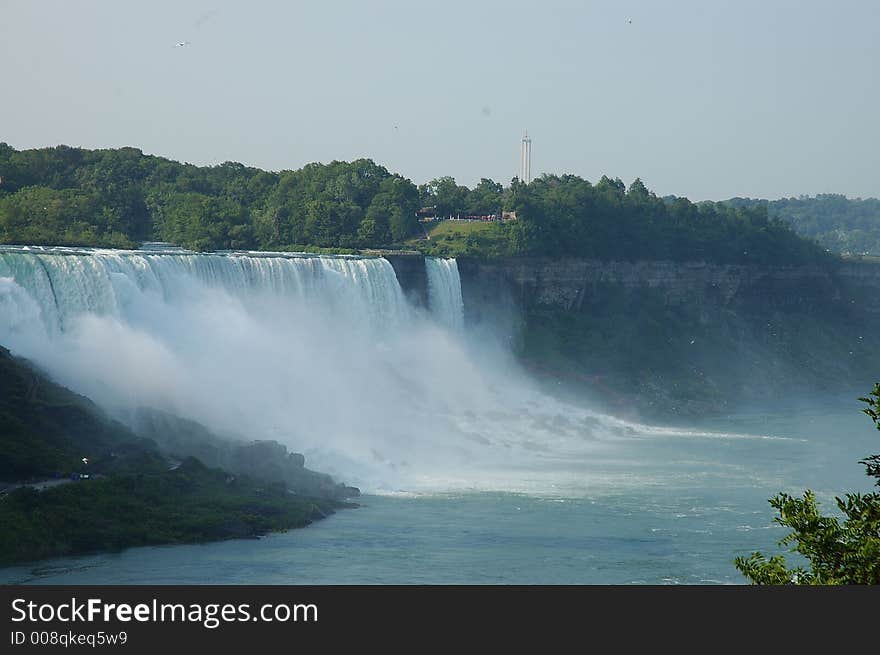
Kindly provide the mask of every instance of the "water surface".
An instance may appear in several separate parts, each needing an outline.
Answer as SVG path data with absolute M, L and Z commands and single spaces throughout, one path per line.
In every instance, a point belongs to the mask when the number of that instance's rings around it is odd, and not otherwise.
M 555 493 L 543 487 L 540 493 L 477 491 L 364 496 L 360 509 L 342 511 L 307 528 L 250 540 L 239 540 L 201 545 L 137 548 L 120 553 L 54 560 L 34 565 L 0 570 L 0 581 L 45 584 L 553 584 L 720 584 L 745 582 L 732 565 L 733 557 L 759 549 L 774 552 L 785 530 L 773 524 L 767 498 L 780 490 L 796 493 L 811 487 L 829 511 L 834 494 L 873 488 L 856 460 L 877 450 L 878 435 L 853 399 L 791 414 L 749 414 L 710 421 L 703 427 L 736 437 L 653 436 L 634 440 L 620 458 L 585 466 L 579 486 L 569 474 Z M 782 439 L 746 438 L 748 432 Z M 530 473 L 523 472 L 523 487 L 528 487 Z

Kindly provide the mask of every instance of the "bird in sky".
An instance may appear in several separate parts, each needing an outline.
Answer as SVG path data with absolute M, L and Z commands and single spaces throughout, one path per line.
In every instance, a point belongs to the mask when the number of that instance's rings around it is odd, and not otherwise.
M 627 22 L 628 24 L 632 24 L 632 19 L 628 19 Z
M 190 43 L 189 41 L 182 41 L 184 42 L 180 42 L 176 43 L 176 47 L 184 47 L 191 44 Z

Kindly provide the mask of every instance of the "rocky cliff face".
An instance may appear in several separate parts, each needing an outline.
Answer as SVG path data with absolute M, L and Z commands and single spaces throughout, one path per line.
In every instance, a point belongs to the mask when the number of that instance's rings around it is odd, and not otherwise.
M 384 258 L 390 262 L 394 270 L 399 283 L 410 301 L 419 306 L 427 306 L 427 276 L 423 256 L 405 254 L 399 255 L 385 254 Z
M 702 262 L 612 262 L 537 259 L 482 260 L 458 259 L 466 313 L 470 323 L 492 323 L 500 327 L 499 335 L 510 340 L 523 362 L 538 374 L 576 383 L 619 405 L 650 414 L 699 414 L 730 409 L 736 404 L 766 401 L 797 394 L 867 390 L 880 373 L 880 265 L 846 262 L 832 268 L 706 264 Z
M 467 309 L 476 308 L 501 290 L 506 297 L 524 307 L 544 305 L 578 313 L 588 307 L 600 288 L 614 287 L 626 291 L 648 289 L 656 291 L 666 306 L 687 304 L 772 311 L 841 311 L 880 316 L 880 265 L 864 264 L 845 264 L 831 270 L 813 266 L 783 267 L 709 264 L 702 262 L 604 262 L 588 260 L 519 259 L 484 261 L 466 259 L 458 262 Z

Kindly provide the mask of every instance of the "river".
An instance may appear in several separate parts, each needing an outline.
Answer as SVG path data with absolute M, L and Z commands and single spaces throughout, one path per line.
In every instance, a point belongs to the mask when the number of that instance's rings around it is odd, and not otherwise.
M 0 583 L 58 584 L 740 584 L 746 581 L 733 567 L 733 557 L 758 549 L 775 553 L 785 530 L 774 524 L 767 498 L 781 490 L 797 493 L 811 487 L 829 511 L 834 495 L 851 490 L 870 491 L 870 480 L 856 460 L 877 450 L 877 431 L 857 410 L 858 403 L 841 400 L 793 414 L 758 413 L 718 419 L 705 426 L 728 434 L 733 430 L 787 438 L 774 439 L 673 437 L 637 442 L 629 459 L 585 469 L 581 487 L 570 484 L 556 493 L 520 493 L 477 491 L 368 495 L 360 499 L 361 508 L 341 511 L 306 528 L 267 536 L 258 540 L 237 540 L 199 545 L 137 548 L 118 553 L 62 559 L 0 570 Z
M 36 362 L 65 385 L 92 398 L 122 422 L 141 406 L 156 407 L 200 422 L 218 433 L 275 439 L 304 454 L 308 465 L 365 490 L 360 509 L 343 510 L 306 528 L 253 540 L 131 550 L 2 569 L 0 581 L 55 584 L 520 583 L 742 583 L 732 559 L 756 549 L 772 552 L 785 531 L 773 524 L 768 498 L 781 490 L 796 494 L 811 487 L 829 511 L 835 494 L 872 488 L 857 460 L 878 450 L 876 431 L 852 395 L 674 426 L 650 425 L 624 420 L 546 393 L 533 384 L 494 338 L 471 334 L 463 321 L 460 282 L 454 260 L 427 260 L 429 308 L 414 307 L 400 288 L 390 263 L 380 258 L 324 257 L 255 253 L 128 252 L 100 250 L 0 248 L 0 344 Z

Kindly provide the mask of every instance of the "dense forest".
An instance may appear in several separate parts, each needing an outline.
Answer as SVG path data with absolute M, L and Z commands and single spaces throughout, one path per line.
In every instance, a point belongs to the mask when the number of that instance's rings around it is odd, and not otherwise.
M 595 185 L 573 175 L 542 177 L 526 186 L 514 182 L 511 186 L 512 203 L 518 217 L 512 236 L 514 249 L 521 253 L 636 260 L 643 259 L 700 260 L 728 263 L 813 263 L 829 260 L 828 254 L 815 243 L 798 237 L 783 221 L 770 218 L 764 207 L 733 207 L 718 203 L 693 203 L 685 198 L 663 199 L 650 192 L 638 178 L 627 189 L 621 180 L 604 177 Z
M 144 154 L 134 148 L 90 150 L 65 147 L 18 151 L 0 143 L 0 242 L 14 243 L 131 247 L 144 240 L 163 240 L 196 250 L 285 248 L 299 244 L 332 247 L 376 246 L 403 239 L 419 227 L 415 214 L 419 192 L 412 183 L 367 160 L 309 165 L 297 171 L 268 172 L 230 162 L 212 167 L 198 167 Z
M 294 171 L 269 172 L 231 162 L 204 168 L 141 153 L 135 148 L 88 150 L 64 146 L 20 151 L 0 143 L 0 243 L 132 247 L 143 241 L 161 240 L 196 250 L 248 249 L 281 250 L 315 247 L 346 249 L 413 246 L 431 254 L 536 255 L 592 257 L 603 259 L 660 259 L 741 262 L 807 263 L 827 260 L 823 247 L 799 237 L 762 204 L 693 203 L 684 198 L 659 198 L 637 179 L 627 188 L 621 180 L 604 177 L 595 185 L 575 175 L 546 175 L 526 185 L 515 179 L 507 186 L 485 178 L 471 189 L 446 176 L 419 186 L 366 158 L 350 162 L 313 163 Z M 430 242 L 415 214 L 420 207 L 432 207 L 439 217 L 516 211 L 517 220 L 491 224 L 490 238 L 475 232 L 460 238 L 446 235 L 447 243 Z
M 880 256 L 880 198 L 851 199 L 839 194 L 820 194 L 813 197 L 803 196 L 795 198 L 785 198 L 773 201 L 747 198 L 734 198 L 724 202 L 730 206 L 741 208 L 766 208 L 769 216 L 789 223 L 796 232 L 805 238 L 814 239 L 831 251 L 854 255 L 869 255 Z

